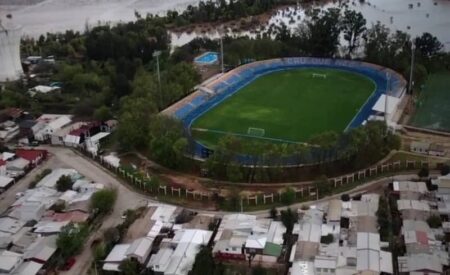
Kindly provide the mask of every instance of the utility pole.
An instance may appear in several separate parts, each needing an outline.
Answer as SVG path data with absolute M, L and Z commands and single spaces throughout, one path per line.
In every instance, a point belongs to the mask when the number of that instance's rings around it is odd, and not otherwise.
M 391 77 L 389 72 L 386 72 L 386 85 L 385 100 L 385 104 L 384 119 L 387 126 L 388 117 L 387 119 L 388 111 L 388 99 L 390 88 L 390 77 Z
M 408 91 L 411 95 L 412 94 L 412 90 L 413 76 L 414 65 L 415 47 L 415 39 L 411 40 L 411 64 L 410 69 L 409 84 Z
M 220 40 L 220 46 L 221 54 L 220 52 L 221 58 L 221 71 L 223 75 L 224 72 L 224 57 L 223 42 L 223 38 L 221 35 Z
M 156 51 L 153 53 L 153 57 L 155 57 L 157 62 L 157 72 L 158 86 L 160 101 L 160 106 L 162 109 L 163 103 L 161 87 L 160 67 L 159 64 L 159 56 L 161 55 L 161 51 Z

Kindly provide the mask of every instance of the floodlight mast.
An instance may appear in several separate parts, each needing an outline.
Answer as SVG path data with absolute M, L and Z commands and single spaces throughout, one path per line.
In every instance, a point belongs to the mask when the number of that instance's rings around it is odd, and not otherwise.
M 158 86 L 160 101 L 160 106 L 162 109 L 163 104 L 162 95 L 160 71 L 159 60 L 159 56 L 160 56 L 162 52 L 160 51 L 155 51 L 152 56 L 156 58 L 157 66 L 157 72 Z

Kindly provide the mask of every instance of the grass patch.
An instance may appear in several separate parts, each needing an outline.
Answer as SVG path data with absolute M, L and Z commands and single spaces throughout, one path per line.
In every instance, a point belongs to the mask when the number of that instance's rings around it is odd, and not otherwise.
M 249 128 L 256 128 L 264 130 L 263 138 L 277 139 L 298 142 L 304 142 L 314 135 L 327 131 L 342 132 L 358 112 L 367 99 L 375 89 L 375 84 L 369 79 L 364 76 L 350 72 L 332 69 L 310 68 L 306 69 L 296 69 L 272 73 L 259 78 L 196 120 L 193 125 L 193 136 L 206 145 L 213 145 L 228 132 L 243 136 L 248 135 Z M 313 73 L 326 75 L 326 78 L 313 77 Z
M 410 123 L 414 126 L 436 130 L 450 131 L 450 72 L 447 71 L 430 75 L 425 83 L 418 100 L 415 113 Z

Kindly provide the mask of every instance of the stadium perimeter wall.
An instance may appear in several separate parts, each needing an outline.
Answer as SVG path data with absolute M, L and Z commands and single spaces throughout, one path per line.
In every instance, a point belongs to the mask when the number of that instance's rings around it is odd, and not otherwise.
M 182 121 L 193 148 L 193 156 L 196 158 L 205 159 L 212 150 L 192 138 L 190 128 L 194 121 L 199 117 L 222 102 L 259 77 L 275 72 L 284 70 L 306 68 L 321 68 L 338 69 L 361 74 L 369 78 L 377 84 L 375 90 L 347 126 L 346 130 L 354 128 L 359 126 L 366 122 L 371 115 L 376 115 L 372 109 L 375 104 L 381 95 L 386 94 L 388 85 L 388 74 L 389 76 L 389 90 L 388 94 L 398 98 L 402 101 L 406 93 L 406 80 L 398 73 L 390 69 L 374 64 L 358 61 L 350 60 L 304 57 L 293 57 L 291 58 L 282 58 L 259 61 L 243 65 L 228 72 L 215 79 L 206 82 L 202 86 L 213 93 L 207 93 L 203 91 L 199 90 L 179 101 L 162 112 L 164 114 L 172 116 Z M 253 156 L 237 156 L 237 161 L 245 165 L 251 165 L 256 163 Z M 282 164 L 287 166 L 300 165 L 299 160 L 296 156 L 283 158 Z

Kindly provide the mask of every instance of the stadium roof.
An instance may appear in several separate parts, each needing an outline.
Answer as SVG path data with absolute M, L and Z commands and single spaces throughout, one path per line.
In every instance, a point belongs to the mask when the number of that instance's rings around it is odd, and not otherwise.
M 373 111 L 384 113 L 386 109 L 386 97 L 383 93 L 383 95 L 381 95 L 373 107 L 372 110 L 375 110 Z M 388 99 L 387 108 L 387 113 L 390 114 L 391 114 L 396 111 L 395 110 L 400 100 L 399 98 L 391 96 L 388 96 L 387 101 Z

